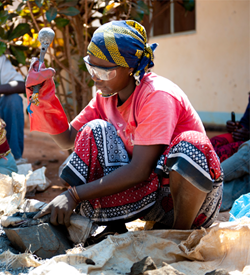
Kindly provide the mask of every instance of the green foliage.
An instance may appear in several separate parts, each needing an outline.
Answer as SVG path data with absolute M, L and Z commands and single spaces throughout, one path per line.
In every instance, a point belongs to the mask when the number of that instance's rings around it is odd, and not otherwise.
M 3 53 L 4 55 L 5 50 L 6 52 L 7 45 L 5 43 L 1 42 L 0 43 L 0 57 Z
M 150 0 L 117 0 L 113 1 L 87 0 L 1 0 L 0 7 L 0 55 L 6 54 L 11 61 L 13 65 L 20 69 L 25 66 L 28 70 L 32 56 L 39 57 L 40 51 L 40 44 L 38 40 L 38 32 L 44 27 L 51 27 L 55 33 L 55 38 L 49 50 L 50 55 L 45 56 L 45 65 L 54 67 L 56 71 L 55 79 L 57 95 L 65 108 L 67 114 L 70 120 L 81 111 L 84 106 L 88 103 L 92 96 L 91 88 L 94 83 L 87 71 L 86 67 L 82 59 L 86 54 L 87 46 L 97 25 L 103 24 L 112 20 L 118 20 L 133 19 L 142 23 L 145 17 L 149 17 L 156 1 Z M 194 0 L 177 0 L 182 2 L 186 9 L 191 10 Z M 13 3 L 18 1 L 19 5 L 13 11 Z
M 15 56 L 17 61 L 22 64 L 25 65 L 25 61 L 26 57 L 25 56 L 24 51 L 22 51 L 20 47 L 16 46 L 10 46 L 10 50 L 13 55 Z
M 49 22 L 50 22 L 56 18 L 57 14 L 57 9 L 55 7 L 51 7 L 47 12 L 46 10 L 46 17 L 48 21 Z
M 56 25 L 58 28 L 62 28 L 69 24 L 70 20 L 63 18 L 55 18 L 55 20 L 54 20 L 56 24 Z
M 86 55 L 87 46 L 96 28 L 93 26 L 93 22 L 102 24 L 111 20 L 134 19 L 138 21 L 142 20 L 144 15 L 149 14 L 149 10 L 146 4 L 142 1 L 134 1 L 122 0 L 118 1 L 80 0 L 1 0 L 0 7 L 0 55 L 6 54 L 14 66 L 20 69 L 25 66 L 28 70 L 32 56 L 39 57 L 40 51 L 40 44 L 38 40 L 38 32 L 44 27 L 51 27 L 55 32 L 55 37 L 53 43 L 50 48 L 50 59 L 47 54 L 44 61 L 46 66 L 51 66 L 55 68 L 56 72 L 55 80 L 56 84 L 57 94 L 62 103 L 65 107 L 66 112 L 70 119 L 80 112 L 83 107 L 88 103 L 92 96 L 91 88 L 94 83 L 87 71 L 85 64 L 81 58 Z M 13 11 L 13 4 L 19 1 L 19 3 Z
M 59 11 L 58 12 L 58 13 L 69 16 L 74 16 L 79 14 L 81 12 L 76 8 L 72 7 L 68 7 L 68 8 L 63 9 Z
M 14 39 L 24 35 L 24 34 L 28 33 L 32 36 L 30 29 L 30 25 L 27 23 L 22 23 L 18 24 L 16 28 L 14 28 L 9 34 L 7 38 L 9 42 L 10 41 Z M 15 26 L 13 25 L 12 25 L 13 27 Z

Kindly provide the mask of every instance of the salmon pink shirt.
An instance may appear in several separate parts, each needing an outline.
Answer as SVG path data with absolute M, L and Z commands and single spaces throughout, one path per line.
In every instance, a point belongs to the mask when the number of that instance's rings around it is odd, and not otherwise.
M 155 145 L 159 144 L 168 145 L 179 134 L 185 131 L 193 130 L 206 134 L 203 125 L 197 113 L 184 93 L 176 84 L 165 78 L 152 73 L 148 73 L 143 78 L 140 84 L 131 95 L 121 106 L 117 107 L 118 103 L 118 95 L 106 98 L 97 93 L 95 97 L 90 102 L 70 124 L 78 131 L 83 125 L 92 120 L 97 119 L 102 119 L 107 121 L 114 125 L 128 152 L 131 157 L 134 145 Z

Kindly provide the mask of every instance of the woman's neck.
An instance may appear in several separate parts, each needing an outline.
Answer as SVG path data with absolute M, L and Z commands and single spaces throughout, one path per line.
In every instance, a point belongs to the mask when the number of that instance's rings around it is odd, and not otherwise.
M 122 90 L 118 92 L 118 101 L 117 106 L 121 106 L 131 95 L 134 91 L 136 87 L 135 82 L 133 77 L 132 76 L 127 86 Z

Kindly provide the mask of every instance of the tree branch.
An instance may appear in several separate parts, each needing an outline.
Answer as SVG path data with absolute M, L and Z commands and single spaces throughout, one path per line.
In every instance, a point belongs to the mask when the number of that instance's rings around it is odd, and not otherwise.
M 33 22 L 37 29 L 37 32 L 41 31 L 40 30 L 40 29 L 35 19 L 30 5 L 29 0 L 27 2 L 28 9 L 29 7 L 31 17 Z

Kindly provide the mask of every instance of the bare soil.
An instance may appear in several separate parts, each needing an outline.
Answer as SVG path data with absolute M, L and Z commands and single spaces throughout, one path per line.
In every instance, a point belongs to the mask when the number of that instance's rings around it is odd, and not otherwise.
M 59 168 L 69 155 L 69 151 L 61 150 L 59 147 L 52 139 L 48 134 L 37 132 L 30 132 L 29 128 L 25 128 L 24 133 L 25 131 L 24 144 L 24 149 L 23 158 L 26 158 L 28 163 L 31 163 L 33 170 L 35 170 L 45 165 L 46 169 L 45 175 L 51 182 L 50 186 L 45 191 L 41 192 L 36 192 L 35 196 L 29 198 L 40 200 L 47 203 L 51 201 L 55 197 L 60 194 L 67 189 L 60 180 L 58 174 Z

